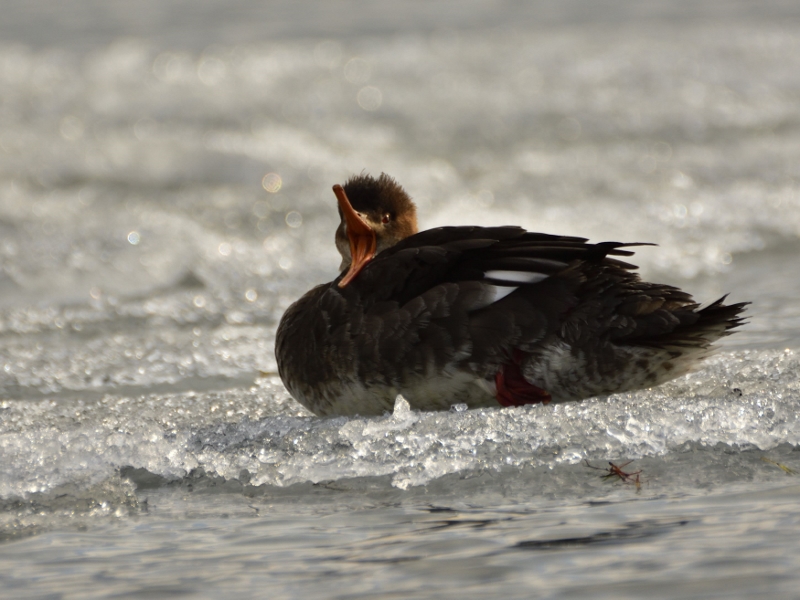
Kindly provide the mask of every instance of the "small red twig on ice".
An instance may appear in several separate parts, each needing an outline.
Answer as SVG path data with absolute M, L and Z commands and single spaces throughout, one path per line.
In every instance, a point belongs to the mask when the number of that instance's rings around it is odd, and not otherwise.
M 590 464 L 587 459 L 583 459 L 586 466 L 593 469 L 604 471 L 607 475 L 602 475 L 603 479 L 607 479 L 612 477 L 616 477 L 625 483 L 633 483 L 638 491 L 641 486 L 640 474 L 642 473 L 641 469 L 637 471 L 630 472 L 626 472 L 622 469 L 634 461 L 630 460 L 620 465 L 617 465 L 609 461 L 609 468 L 596 467 Z

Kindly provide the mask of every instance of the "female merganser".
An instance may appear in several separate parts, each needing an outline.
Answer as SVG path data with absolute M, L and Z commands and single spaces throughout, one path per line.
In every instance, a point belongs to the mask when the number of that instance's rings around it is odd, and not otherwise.
M 654 386 L 684 374 L 712 351 L 711 344 L 743 322 L 739 316 L 747 303 L 723 305 L 724 297 L 701 309 L 689 294 L 671 286 L 644 282 L 632 270 L 637 267 L 610 257 L 634 254 L 621 248 L 640 245 L 611 242 L 589 244 L 586 239 L 529 232 L 519 227 L 443 227 L 417 233 L 416 207 L 401 186 L 384 173 L 377 179 L 365 174 L 333 187 L 342 220 L 336 232 L 336 245 L 342 257 L 339 275 L 334 281 L 315 287 L 286 310 L 276 333 L 276 357 L 281 378 L 292 396 L 317 415 L 378 415 L 391 410 L 399 393 L 417 410 L 442 410 L 461 402 L 472 408 L 566 401 Z

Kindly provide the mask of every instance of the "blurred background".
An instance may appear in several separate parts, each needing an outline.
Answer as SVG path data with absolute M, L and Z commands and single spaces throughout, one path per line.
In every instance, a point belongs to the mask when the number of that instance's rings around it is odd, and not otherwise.
M 752 300 L 751 325 L 725 341 L 729 348 L 791 347 L 800 337 L 800 285 L 795 262 L 800 246 L 800 6 L 795 2 L 583 2 L 363 2 L 149 1 L 137 3 L 86 0 L 44 3 L 5 0 L 0 33 L 0 394 L 16 400 L 194 390 L 235 389 L 276 370 L 272 349 L 276 324 L 286 306 L 314 284 L 334 278 L 339 261 L 332 241 L 337 218 L 331 186 L 361 172 L 396 176 L 418 203 L 422 228 L 448 224 L 518 224 L 533 230 L 606 240 L 656 242 L 636 254 L 644 276 L 682 285 L 704 302 L 731 291 L 733 301 Z M 289 402 L 277 378 L 262 406 Z
M 77 1 L 40 3 L 6 0 L 0 30 L 0 208 L 2 219 L 0 308 L 11 311 L 1 322 L 7 329 L 20 319 L 48 328 L 48 316 L 21 307 L 105 306 L 108 301 L 133 303 L 142 315 L 179 319 L 271 320 L 278 287 L 291 295 L 312 281 L 330 278 L 337 262 L 330 240 L 335 222 L 330 186 L 354 173 L 385 171 L 399 179 L 418 202 L 424 227 L 453 223 L 517 223 L 532 229 L 626 241 L 657 241 L 662 249 L 641 251 L 647 274 L 673 280 L 729 272 L 734 260 L 765 250 L 797 249 L 798 99 L 797 39 L 793 27 L 800 15 L 795 2 L 459 2 L 153 2 Z M 208 290 L 204 301 L 177 286 Z

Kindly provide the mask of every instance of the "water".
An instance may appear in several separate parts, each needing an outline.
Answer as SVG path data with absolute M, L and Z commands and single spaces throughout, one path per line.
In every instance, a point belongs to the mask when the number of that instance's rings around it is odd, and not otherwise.
M 31 3 L 9 2 L 0 31 L 0 596 L 11 598 L 198 597 L 413 597 L 679 598 L 796 597 L 800 530 L 800 303 L 800 182 L 800 11 L 791 3 L 769 3 L 758 10 L 729 3 L 543 3 L 521 7 L 472 1 L 468 10 L 443 2 L 400 8 L 388 3 L 326 5 L 233 3 L 98 3 L 74 0 L 44 14 Z M 394 175 L 418 202 L 421 224 L 520 224 L 535 230 L 609 240 L 658 242 L 635 255 L 645 277 L 681 285 L 706 302 L 731 291 L 730 301 L 752 300 L 748 324 L 697 372 L 655 389 L 557 406 L 415 414 L 400 400 L 393 414 L 377 418 L 315 419 L 290 398 L 275 375 L 274 330 L 284 309 L 310 286 L 334 277 L 338 261 L 332 241 L 337 218 L 331 185 L 362 171 Z M 626 481 L 602 470 L 631 460 Z

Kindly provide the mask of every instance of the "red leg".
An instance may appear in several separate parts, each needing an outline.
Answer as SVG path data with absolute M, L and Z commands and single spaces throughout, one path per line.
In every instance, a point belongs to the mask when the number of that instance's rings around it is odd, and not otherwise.
M 504 365 L 495 375 L 496 395 L 498 402 L 504 407 L 538 403 L 547 404 L 551 401 L 551 395 L 546 391 L 529 383 L 524 377 L 517 362 L 513 362 Z

